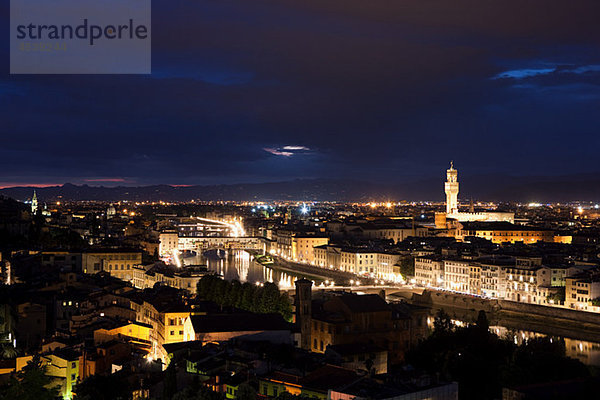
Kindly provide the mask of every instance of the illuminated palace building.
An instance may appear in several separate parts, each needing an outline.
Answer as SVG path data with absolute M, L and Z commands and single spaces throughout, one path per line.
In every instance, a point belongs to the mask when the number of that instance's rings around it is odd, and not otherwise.
M 436 213 L 436 224 L 441 225 L 445 225 L 447 219 L 452 219 L 461 222 L 505 222 L 514 223 L 514 213 L 506 212 L 492 212 L 488 211 L 482 212 L 474 212 L 473 207 L 469 212 L 459 211 L 458 195 L 459 191 L 458 172 L 453 166 L 452 161 L 450 167 L 447 171 L 447 181 L 445 182 L 446 204 L 446 213 Z

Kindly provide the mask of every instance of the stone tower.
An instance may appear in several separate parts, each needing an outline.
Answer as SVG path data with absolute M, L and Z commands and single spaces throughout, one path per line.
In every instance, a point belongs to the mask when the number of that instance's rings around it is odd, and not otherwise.
M 31 210 L 32 214 L 36 215 L 38 208 L 38 202 L 36 192 L 34 189 L 33 196 L 31 202 Z
M 311 325 L 312 303 L 312 281 L 303 278 L 295 281 L 296 291 L 295 301 L 296 315 L 296 324 L 300 327 L 301 339 L 300 347 L 307 350 L 311 350 Z
M 458 200 L 459 184 L 457 178 L 458 174 L 457 170 L 453 168 L 453 162 L 451 162 L 450 167 L 447 171 L 447 181 L 445 182 L 446 204 L 446 212 L 449 214 L 458 213 Z

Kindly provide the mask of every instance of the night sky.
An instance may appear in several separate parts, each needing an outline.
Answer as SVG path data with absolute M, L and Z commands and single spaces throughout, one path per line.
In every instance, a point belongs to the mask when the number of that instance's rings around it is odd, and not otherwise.
M 600 131 L 600 0 L 493 1 L 489 0 L 221 0 L 153 1 L 152 45 L 153 75 L 8 75 L 8 0 L 1 1 L 2 30 L 0 76 L 0 185 L 86 183 L 95 185 L 200 184 L 279 181 L 297 178 L 353 178 L 383 182 L 406 182 L 443 175 L 451 159 L 463 174 L 548 175 L 599 173 L 598 150 Z

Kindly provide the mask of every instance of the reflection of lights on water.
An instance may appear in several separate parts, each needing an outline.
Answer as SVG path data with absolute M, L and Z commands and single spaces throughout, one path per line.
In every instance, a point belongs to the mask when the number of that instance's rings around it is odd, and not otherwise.
M 293 284 L 294 279 L 292 276 L 287 274 L 288 273 L 283 272 L 281 274 L 278 286 L 281 289 L 286 289 L 293 288 L 294 286 L 294 282 Z
M 179 258 L 179 251 L 175 249 L 173 251 L 173 260 L 174 260 L 177 267 L 180 268 L 182 267 L 182 264 L 180 259 Z

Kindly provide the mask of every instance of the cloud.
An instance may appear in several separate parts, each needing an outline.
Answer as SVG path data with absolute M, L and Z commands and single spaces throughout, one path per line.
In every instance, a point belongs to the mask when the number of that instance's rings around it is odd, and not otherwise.
M 274 155 L 281 156 L 290 157 L 294 155 L 294 153 L 292 152 L 286 151 L 282 151 L 277 149 L 271 148 L 264 148 L 265 151 Z
M 310 151 L 310 148 L 303 146 L 291 145 L 287 145 L 280 148 L 263 148 L 263 150 L 271 154 L 279 156 L 290 157 L 294 155 L 301 154 L 305 154 Z
M 549 74 L 556 71 L 556 68 L 543 68 L 539 69 L 521 69 L 505 71 L 493 77 L 493 79 L 506 79 L 510 78 L 515 79 L 521 79 L 533 77 L 541 75 Z
M 149 76 L 8 75 L 8 63 L 0 63 L 0 180 L 18 182 L 80 182 L 88 178 L 129 177 L 139 183 L 229 183 L 315 176 L 346 177 L 401 181 L 422 175 L 433 176 L 444 170 L 450 153 L 466 170 L 506 173 L 598 170 L 595 152 L 600 118 L 593 96 L 599 84 L 600 45 L 595 40 L 599 0 L 580 0 L 577 8 L 562 0 L 549 0 L 541 19 L 537 2 L 510 0 L 503 2 L 420 0 L 393 2 L 354 0 L 234 0 L 223 2 L 197 0 L 174 7 L 167 2 L 154 2 L 158 13 L 153 32 L 153 75 Z M 526 163 L 504 163 L 505 158 L 522 139 L 536 144 L 522 149 Z M 588 146 L 556 146 L 563 138 L 594 143 Z M 8 35 L 0 41 L 0 51 L 8 58 Z M 8 2 L 0 4 L 0 15 L 9 16 Z M 515 90 L 516 85 L 530 85 L 528 90 Z
M 302 146 L 284 146 L 283 149 L 286 150 L 290 150 L 294 151 L 301 150 L 309 151 L 310 150 L 308 147 Z
M 510 70 L 502 72 L 494 76 L 492 79 L 524 79 L 556 73 L 565 74 L 574 74 L 578 75 L 593 72 L 600 72 L 600 65 L 588 65 L 578 66 L 571 64 L 562 64 L 564 65 L 557 64 L 552 67 L 540 68 L 530 68 Z

